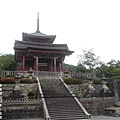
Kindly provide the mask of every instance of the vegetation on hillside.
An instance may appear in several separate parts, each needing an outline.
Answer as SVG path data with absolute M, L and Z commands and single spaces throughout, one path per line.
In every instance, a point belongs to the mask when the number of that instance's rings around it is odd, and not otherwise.
M 83 54 L 79 55 L 78 56 L 78 65 L 76 66 L 72 66 L 67 64 L 67 67 L 65 63 L 65 69 L 66 67 L 70 69 L 74 72 L 89 73 L 95 73 L 95 74 L 98 79 L 102 79 L 103 77 L 103 76 L 107 79 L 104 81 L 106 81 L 109 83 L 107 84 L 108 86 L 111 90 L 112 92 L 113 90 L 113 83 L 115 79 L 120 79 L 120 60 L 117 60 L 117 61 L 113 59 L 114 60 L 111 60 L 107 63 L 103 63 L 105 62 L 101 61 L 99 56 L 96 56 L 94 52 L 93 53 L 93 49 L 89 49 L 91 50 L 83 50 Z M 98 83 L 102 81 L 94 80 L 94 83 L 98 84 L 100 84 Z
M 0 57 L 0 71 L 3 70 L 15 70 L 15 64 L 14 59 L 14 55 L 10 54 L 2 54 L 1 52 Z
M 120 62 L 119 60 L 115 61 L 117 60 L 111 60 L 107 63 L 105 63 L 102 61 L 101 61 L 99 56 L 96 56 L 94 52 L 93 53 L 93 49 L 89 49 L 91 50 L 83 50 L 83 54 L 82 55 L 78 55 L 78 61 L 79 61 L 77 66 L 70 65 L 68 64 L 64 64 L 64 70 L 68 69 L 72 70 L 72 72 L 90 73 L 93 73 L 93 71 L 96 75 L 96 77 L 101 78 L 104 76 L 108 78 L 109 79 L 114 76 L 120 76 Z

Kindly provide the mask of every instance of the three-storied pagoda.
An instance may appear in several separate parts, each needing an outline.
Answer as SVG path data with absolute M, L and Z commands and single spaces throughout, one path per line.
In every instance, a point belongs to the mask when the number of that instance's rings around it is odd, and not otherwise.
M 66 55 L 70 55 L 75 51 L 70 51 L 68 48 L 67 44 L 53 44 L 54 40 L 55 40 L 56 36 L 51 35 L 47 35 L 40 32 L 39 29 L 39 14 L 38 12 L 37 23 L 37 31 L 34 33 L 22 33 L 22 41 L 15 40 L 14 48 L 15 52 L 15 60 L 17 64 L 16 69 L 18 71 L 27 71 L 31 68 L 35 71 L 50 71 L 54 72 L 63 70 L 63 62 L 65 58 Z

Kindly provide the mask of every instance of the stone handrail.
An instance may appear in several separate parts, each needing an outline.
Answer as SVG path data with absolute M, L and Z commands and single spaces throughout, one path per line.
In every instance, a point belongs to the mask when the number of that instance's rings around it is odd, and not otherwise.
M 43 104 L 43 107 L 45 115 L 45 120 L 51 120 L 51 118 L 48 112 L 47 106 L 45 101 L 43 93 L 41 87 L 38 77 L 36 77 L 36 78 L 38 82 L 39 91 L 41 95 L 41 99 Z
M 56 72 L 42 71 L 34 71 L 34 75 L 39 76 L 37 75 L 42 76 L 61 76 L 64 74 L 61 72 Z M 95 74 L 93 73 L 69 73 L 71 77 L 76 77 L 80 78 L 78 77 L 89 78 L 94 78 L 95 76 Z M 2 75 L 16 75 L 18 73 L 22 75 L 24 75 L 29 72 L 27 71 L 6 71 L 8 70 L 4 71 L 6 70 L 2 71 Z
M 80 78 L 78 77 L 89 78 L 94 78 L 95 76 L 95 74 L 93 73 L 71 73 L 71 77 L 76 77 Z
M 22 99 L 18 100 L 4 100 L 2 104 L 5 105 L 9 105 L 22 104 L 27 104 L 25 103 L 30 104 L 38 104 L 42 101 L 39 99 Z
M 4 71 L 6 70 L 2 71 L 2 75 L 13 75 L 13 76 L 19 73 L 19 74 L 24 75 L 26 73 L 28 73 L 28 71 Z
M 97 102 L 104 101 L 102 102 L 107 101 L 105 102 L 113 100 L 114 102 L 115 98 L 113 97 L 108 97 L 104 98 L 106 97 L 102 98 L 100 97 L 97 97 L 93 98 L 83 98 L 79 99 L 80 101 L 85 102 L 89 101 L 90 102 Z
M 92 115 L 88 113 L 85 109 L 80 102 L 70 90 L 66 84 L 64 83 L 62 78 L 60 77 L 59 76 L 60 79 L 66 87 L 73 97 L 78 104 L 84 112 L 88 117 L 89 119 L 91 116 Z
M 34 73 L 38 74 L 40 76 L 45 76 L 43 77 L 48 76 L 58 76 L 62 73 L 58 72 L 54 72 L 44 71 L 38 71 Z

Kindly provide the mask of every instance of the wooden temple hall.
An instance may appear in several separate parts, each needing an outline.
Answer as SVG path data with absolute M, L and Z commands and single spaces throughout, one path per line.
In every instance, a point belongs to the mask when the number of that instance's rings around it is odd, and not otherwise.
M 17 64 L 16 69 L 18 71 L 27 71 L 31 69 L 32 69 L 35 71 L 47 71 L 56 72 L 63 71 L 63 63 L 66 55 L 70 55 L 75 51 L 70 51 L 68 48 L 67 44 L 53 44 L 53 43 L 55 40 L 56 36 L 54 35 L 48 35 L 44 34 L 39 31 L 39 14 L 38 12 L 37 21 L 37 28 L 36 32 L 32 33 L 22 33 L 22 41 L 15 40 L 14 48 L 15 52 L 15 60 Z

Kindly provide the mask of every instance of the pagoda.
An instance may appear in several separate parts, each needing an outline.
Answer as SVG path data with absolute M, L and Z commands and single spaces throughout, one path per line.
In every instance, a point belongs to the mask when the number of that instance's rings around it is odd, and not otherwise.
M 56 35 L 48 35 L 44 34 L 39 31 L 39 14 L 38 12 L 37 21 L 37 28 L 36 32 L 32 33 L 22 33 L 22 41 L 15 40 L 14 48 L 15 54 L 15 60 L 17 64 L 16 69 L 18 71 L 29 71 L 27 70 L 32 69 L 35 71 L 47 71 L 56 72 L 63 71 L 63 63 L 66 55 L 70 55 L 75 51 L 70 51 L 68 48 L 67 44 L 53 44 L 54 40 L 55 42 Z

